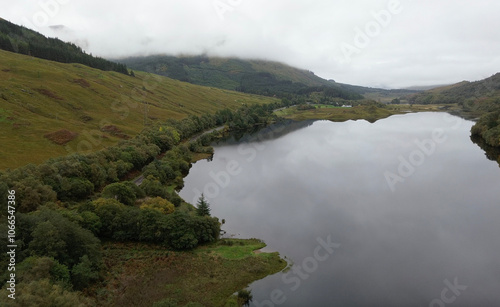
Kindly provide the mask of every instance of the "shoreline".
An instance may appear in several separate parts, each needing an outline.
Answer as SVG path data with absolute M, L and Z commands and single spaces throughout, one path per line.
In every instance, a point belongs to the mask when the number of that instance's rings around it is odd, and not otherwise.
M 251 284 L 256 281 L 280 272 L 287 267 L 287 263 L 277 252 L 267 253 L 254 253 L 267 245 L 258 239 L 222 239 L 216 243 L 199 247 L 191 251 L 178 252 L 164 249 L 160 246 L 153 246 L 138 243 L 118 244 L 110 242 L 103 244 L 105 255 L 105 262 L 109 264 L 104 282 L 98 287 L 92 289 L 94 293 L 105 293 L 95 299 L 100 302 L 110 302 L 101 306 L 108 306 L 119 305 L 123 307 L 134 306 L 138 302 L 151 304 L 168 298 L 177 302 L 178 306 L 183 306 L 188 303 L 198 303 L 204 306 L 223 306 L 227 303 L 235 301 L 234 293 L 246 288 Z

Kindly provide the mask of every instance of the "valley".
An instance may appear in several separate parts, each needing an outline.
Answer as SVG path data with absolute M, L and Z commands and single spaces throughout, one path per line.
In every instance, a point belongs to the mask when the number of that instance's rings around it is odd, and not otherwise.
M 467 207 L 473 203 L 487 219 L 495 219 L 495 191 L 500 160 L 500 73 L 479 81 L 416 90 L 371 88 L 323 79 L 311 71 L 272 61 L 231 57 L 155 55 L 110 59 L 92 56 L 79 47 L 0 19 L 0 203 L 15 222 L 16 236 L 9 242 L 17 247 L 17 302 L 27 306 L 242 306 L 251 302 L 253 292 L 256 304 L 273 298 L 272 287 L 284 287 L 288 306 L 300 306 L 314 300 L 318 307 L 328 301 L 329 292 L 321 287 L 327 283 L 353 292 L 351 272 L 363 266 L 357 283 L 368 289 L 398 260 L 399 271 L 393 273 L 387 283 L 396 289 L 403 286 L 405 268 L 420 272 L 404 251 L 439 250 L 435 258 L 419 257 L 435 266 L 447 259 L 457 260 L 442 267 L 440 273 L 450 275 L 465 266 L 469 284 L 485 289 L 493 302 L 495 295 L 474 271 L 493 271 L 487 264 L 473 263 L 461 256 L 447 257 L 462 241 L 484 252 L 496 241 L 480 233 L 499 233 L 493 223 L 482 229 L 479 220 L 462 238 L 450 234 L 461 225 L 448 217 L 454 212 L 465 222 L 478 219 Z M 436 130 L 446 132 L 446 141 L 427 156 L 413 148 Z M 387 289 L 380 288 L 364 298 L 337 293 L 338 305 L 367 305 Z M 335 234 L 343 254 L 338 256 L 330 247 L 328 255 L 318 256 L 317 247 L 326 232 Z M 432 289 L 425 289 L 425 298 L 413 291 L 405 297 L 391 300 L 394 305 L 432 299 Z M 309 282 L 301 269 L 312 275 L 322 262 L 338 261 Z M 15 306 L 5 286 L 0 291 L 1 306 Z M 8 232 L 6 211 L 2 210 L 0 228 Z M 410 242 L 417 233 L 428 240 L 416 246 Z M 426 268 L 435 287 L 442 276 Z M 385 174 L 393 169 L 400 171 L 390 185 Z M 387 253 L 372 242 L 382 242 L 393 257 L 386 261 Z M 456 246 L 439 237 L 443 228 Z M 369 271 L 372 255 L 381 266 Z M 482 256 L 494 265 L 493 251 Z M 404 164 L 405 156 L 424 159 Z M 471 173 L 485 182 L 466 180 Z M 10 276 L 4 271 L 0 276 L 5 285 Z M 10 260 L 1 258 L 0 265 L 6 268 Z M 418 191 L 433 191 L 432 195 L 420 195 Z M 9 244 L 6 237 L 2 241 L 3 250 Z M 473 297 L 465 295 L 466 302 L 472 304 Z

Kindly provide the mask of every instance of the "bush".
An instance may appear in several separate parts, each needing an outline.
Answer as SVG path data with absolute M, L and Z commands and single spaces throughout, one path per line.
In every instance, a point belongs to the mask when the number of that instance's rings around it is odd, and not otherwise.
M 99 218 L 101 223 L 101 228 L 99 234 L 100 236 L 110 238 L 112 237 L 114 232 L 119 230 L 121 228 L 120 221 L 120 217 L 125 207 L 126 206 L 114 199 L 105 199 L 101 198 L 93 202 L 96 206 L 95 213 Z
M 27 258 L 18 265 L 17 268 L 18 283 L 23 282 L 29 282 L 42 279 L 50 279 L 52 283 L 57 283 L 66 288 L 70 288 L 71 286 L 70 274 L 67 266 L 62 264 L 53 258 L 49 257 L 42 257 L 32 256 Z
M 204 216 L 206 217 L 193 217 L 193 227 L 195 231 L 197 240 L 199 244 L 214 242 L 218 239 L 220 232 L 220 224 L 217 218 L 213 218 Z
M 166 188 L 161 184 L 161 182 L 155 179 L 151 176 L 148 176 L 142 183 L 140 187 L 146 195 L 152 197 L 156 197 L 167 198 L 168 196 L 168 192 Z
M 32 234 L 33 240 L 29 243 L 29 248 L 33 254 L 41 256 L 45 256 L 63 260 L 68 262 L 66 248 L 66 242 L 63 240 L 62 235 L 58 229 L 49 221 L 45 221 L 37 225 Z
M 84 211 L 80 213 L 82 220 L 79 224 L 84 228 L 89 230 L 96 235 L 98 235 L 101 229 L 102 225 L 100 218 L 94 212 L 88 211 Z
M 239 303 L 244 306 L 249 306 L 253 298 L 253 296 L 251 293 L 251 291 L 243 289 L 243 290 L 238 291 L 238 295 L 237 295 Z
M 114 183 L 105 187 L 101 195 L 106 198 L 113 198 L 117 200 L 121 203 L 130 206 L 134 206 L 136 199 L 136 195 L 133 190 L 130 186 L 124 183 Z
M 175 213 L 166 217 L 165 222 L 165 226 L 167 234 L 167 244 L 173 248 L 179 250 L 184 250 L 191 249 L 195 248 L 198 244 L 192 221 L 192 217 L 185 213 Z
M 480 136 L 485 140 L 488 145 L 495 147 L 500 147 L 500 110 L 495 112 L 491 112 L 486 114 L 481 117 L 478 121 L 471 129 L 472 135 L 476 135 Z
M 46 202 L 52 202 L 57 201 L 57 194 L 53 190 L 51 186 L 43 184 L 41 181 L 32 176 L 27 176 L 27 177 L 15 182 L 10 188 L 16 191 L 16 196 L 18 211 L 23 213 L 34 211 L 40 206 Z
M 63 286 L 53 283 L 48 279 L 40 279 L 40 280 L 20 282 L 16 287 L 16 297 L 15 301 L 7 297 L 9 293 L 5 286 L 0 292 L 0 305 L 5 307 L 26 306 L 46 306 L 69 307 L 85 307 L 91 305 L 89 300 L 79 294 L 79 293 L 66 290 Z
M 169 200 L 173 203 L 175 207 L 179 207 L 182 203 L 182 199 L 177 193 L 173 192 L 169 197 Z
M 163 214 L 170 214 L 174 212 L 175 208 L 173 204 L 167 200 L 160 197 L 154 197 L 156 198 L 152 198 L 146 199 L 140 207 L 142 209 L 148 209 L 155 210 Z
M 180 250 L 186 250 L 195 248 L 200 244 L 213 242 L 217 240 L 220 232 L 220 225 L 217 218 L 193 216 L 182 212 L 177 212 L 164 217 L 162 221 L 162 232 L 167 234 L 165 243 L 175 249 Z
M 138 240 L 141 241 L 146 242 L 163 243 L 166 238 L 165 234 L 161 228 L 161 220 L 164 215 L 156 210 L 149 209 L 145 209 L 140 212 L 138 219 L 139 228 L 138 235 Z
M 130 240 L 134 241 L 138 241 L 138 218 L 141 210 L 135 207 L 126 206 L 114 199 L 104 199 L 102 198 L 95 201 L 96 209 L 95 213 L 98 215 L 102 224 L 100 236 L 121 241 L 126 241 Z
M 100 241 L 88 230 L 83 228 L 76 223 L 70 221 L 57 212 L 52 210 L 43 210 L 37 215 L 35 221 L 36 225 L 31 235 L 33 240 L 29 243 L 29 247 L 32 253 L 41 256 L 52 256 L 61 263 L 66 265 L 70 268 L 79 262 L 82 256 L 87 255 L 91 262 L 97 267 L 100 263 L 101 258 L 100 249 Z
M 71 277 L 73 285 L 77 289 L 82 289 L 86 287 L 98 279 L 99 275 L 97 270 L 89 259 L 87 255 L 84 255 L 80 260 L 80 262 L 72 268 L 71 273 Z

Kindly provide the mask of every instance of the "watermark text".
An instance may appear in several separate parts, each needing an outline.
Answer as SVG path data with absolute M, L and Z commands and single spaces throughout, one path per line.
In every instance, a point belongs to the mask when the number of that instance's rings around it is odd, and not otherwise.
M 16 251 L 17 245 L 15 245 L 16 229 L 16 222 L 15 218 L 16 206 L 16 199 L 15 190 L 8 190 L 7 211 L 7 216 L 8 226 L 7 237 L 8 241 L 7 246 L 7 254 L 9 258 L 8 265 L 7 269 L 9 273 L 7 283 L 7 291 L 9 292 L 8 297 L 11 299 L 15 299 L 16 291 Z

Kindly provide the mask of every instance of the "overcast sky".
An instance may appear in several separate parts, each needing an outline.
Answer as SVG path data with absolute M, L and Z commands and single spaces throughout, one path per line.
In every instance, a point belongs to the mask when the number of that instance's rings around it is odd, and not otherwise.
M 446 84 L 467 80 L 480 80 L 500 71 L 500 1 L 494 0 L 316 0 L 145 0 L 54 0 L 22 1 L 0 0 L 0 17 L 36 30 L 46 35 L 73 42 L 95 55 L 110 57 L 161 53 L 176 54 L 201 54 L 267 59 L 279 61 L 314 72 L 324 78 L 357 85 L 393 88 L 417 85 Z

